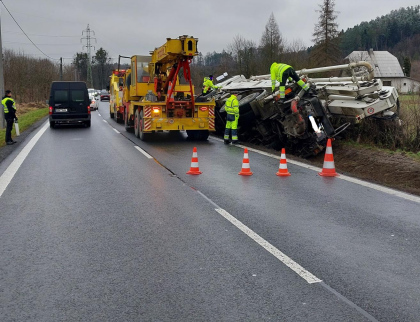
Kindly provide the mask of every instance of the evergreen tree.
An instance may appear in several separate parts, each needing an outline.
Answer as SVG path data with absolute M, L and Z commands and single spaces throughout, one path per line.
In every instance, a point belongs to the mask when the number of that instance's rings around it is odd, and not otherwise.
M 337 64 L 339 62 L 341 55 L 339 47 L 339 39 L 338 24 L 335 22 L 337 17 L 335 10 L 334 12 L 335 0 L 323 0 L 323 4 L 319 5 L 320 10 L 315 10 L 320 13 L 318 24 L 315 25 L 314 34 L 313 32 L 315 46 L 311 53 L 311 58 L 315 66 L 325 66 Z
M 274 17 L 274 13 L 271 13 L 263 34 L 261 38 L 259 47 L 260 51 L 261 63 L 261 67 L 266 70 L 268 70 L 273 62 L 281 62 L 281 56 L 284 51 L 284 42 L 278 25 Z
M 410 77 L 411 71 L 411 63 L 409 57 L 405 57 L 403 63 L 403 68 L 405 76 Z
M 97 76 L 98 82 L 95 84 L 99 84 L 100 88 L 103 89 L 105 88 L 105 84 L 108 84 L 109 68 L 108 69 L 111 59 L 107 51 L 101 47 L 97 51 L 94 57 L 93 58 L 93 62 L 97 67 L 98 74 L 97 72 L 98 78 Z
M 78 75 L 77 80 L 84 81 L 86 81 L 87 77 L 87 70 L 88 58 L 88 54 L 86 53 L 80 52 L 82 53 L 76 53 L 75 57 L 74 58 L 73 63 L 76 67 L 76 68 Z

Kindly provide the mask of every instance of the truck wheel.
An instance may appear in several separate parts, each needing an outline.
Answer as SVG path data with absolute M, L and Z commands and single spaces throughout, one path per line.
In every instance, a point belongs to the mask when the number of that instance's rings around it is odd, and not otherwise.
M 124 120 L 125 130 L 128 132 L 133 132 L 133 128 L 129 126 L 128 121 L 128 113 L 126 107 L 124 110 Z
M 114 112 L 111 111 L 111 107 L 110 109 L 110 118 L 114 118 Z M 115 111 L 115 106 L 114 109 Z
M 198 134 L 198 139 L 201 141 L 206 141 L 208 139 L 209 135 L 209 131 L 207 130 L 200 130 Z
M 134 133 L 137 138 L 139 138 L 140 137 L 139 132 L 140 123 L 139 116 L 139 111 L 137 108 L 135 112 L 134 127 Z
M 54 128 L 55 126 L 55 122 L 54 121 L 50 121 L 50 128 Z
M 149 133 L 145 133 L 144 131 L 144 127 L 143 110 L 138 113 L 138 128 L 139 136 L 140 140 L 145 141 L 149 137 Z

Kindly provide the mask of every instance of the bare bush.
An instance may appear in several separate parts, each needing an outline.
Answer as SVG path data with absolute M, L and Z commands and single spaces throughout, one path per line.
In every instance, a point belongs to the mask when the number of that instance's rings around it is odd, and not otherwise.
M 389 119 L 380 119 L 371 117 L 352 127 L 346 135 L 346 138 L 365 144 L 393 150 L 399 149 L 416 153 L 420 151 L 420 96 L 407 96 L 402 98 L 401 107 L 399 113 L 399 118 Z
M 51 82 L 59 79 L 59 68 L 58 63 L 54 63 L 47 59 L 33 58 L 26 55 L 22 52 L 14 52 L 16 51 L 6 49 L 3 54 L 4 73 L 5 83 L 5 89 L 9 89 L 12 90 L 15 100 L 20 103 L 27 102 L 44 102 L 48 98 Z

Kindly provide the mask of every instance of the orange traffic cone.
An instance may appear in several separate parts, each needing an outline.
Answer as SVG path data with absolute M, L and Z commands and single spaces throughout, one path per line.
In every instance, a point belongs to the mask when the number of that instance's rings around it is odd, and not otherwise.
M 191 165 L 190 170 L 185 174 L 198 175 L 202 173 L 199 169 L 198 160 L 197 152 L 197 148 L 195 146 L 193 149 L 193 153 L 191 161 Z
M 323 168 L 321 172 L 318 174 L 321 176 L 332 177 L 340 175 L 335 172 L 335 166 L 333 157 L 331 139 L 328 139 L 327 144 L 324 160 Z
M 250 176 L 254 173 L 252 171 L 251 173 L 249 162 L 248 151 L 246 147 L 244 150 L 244 154 L 242 166 L 242 170 L 238 173 L 239 175 Z
M 275 174 L 278 176 L 291 176 L 287 168 L 287 162 L 285 152 L 285 148 L 282 148 L 281 155 L 280 163 L 279 165 L 279 169 L 277 173 Z

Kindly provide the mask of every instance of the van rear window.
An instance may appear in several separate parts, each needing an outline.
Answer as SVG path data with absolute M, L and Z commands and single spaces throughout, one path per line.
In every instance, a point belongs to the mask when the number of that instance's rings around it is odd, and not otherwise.
M 54 102 L 57 104 L 67 103 L 68 101 L 68 91 L 66 90 L 58 90 L 54 91 Z
M 85 95 L 84 97 L 85 92 L 82 90 L 71 90 L 71 98 L 72 102 L 84 102 L 85 100 Z

